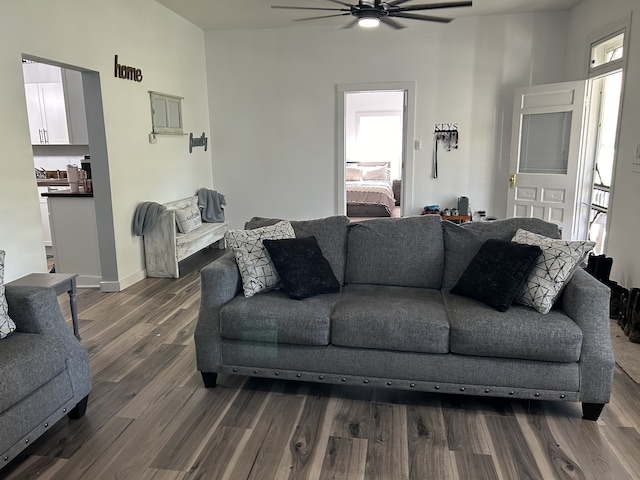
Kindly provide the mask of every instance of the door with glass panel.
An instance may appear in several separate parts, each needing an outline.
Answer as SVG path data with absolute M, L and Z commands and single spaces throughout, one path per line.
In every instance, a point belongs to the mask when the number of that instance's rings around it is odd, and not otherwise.
M 585 105 L 585 81 L 578 81 L 520 88 L 515 91 L 509 186 L 507 204 L 507 217 L 533 217 L 557 224 L 563 232 L 563 239 L 573 237 L 573 222 L 576 205 L 576 193 L 579 180 L 579 166 L 581 138 Z

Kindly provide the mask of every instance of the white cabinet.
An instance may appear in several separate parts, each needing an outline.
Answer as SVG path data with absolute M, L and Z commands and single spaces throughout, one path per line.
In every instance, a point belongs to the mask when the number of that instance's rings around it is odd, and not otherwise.
M 25 89 L 31 141 L 33 145 L 56 144 L 71 144 L 88 145 L 88 139 L 81 73 L 77 71 L 69 70 L 49 65 L 34 63 L 24 63 L 23 68 L 25 83 Z
M 49 212 L 47 198 L 40 195 L 48 191 L 48 187 L 38 187 L 38 193 L 39 199 L 43 233 L 44 239 L 44 245 L 48 247 L 52 247 L 52 240 L 51 229 L 49 219 Z
M 96 218 L 95 214 L 94 199 L 88 196 L 58 195 L 53 194 L 48 197 L 53 243 L 53 250 L 56 269 L 56 273 L 79 273 L 77 280 L 78 287 L 99 287 L 102 280 Z
M 69 144 L 69 139 L 63 87 L 61 83 L 37 83 L 25 84 L 25 90 L 27 101 L 27 109 L 31 140 L 33 145 L 44 144 Z

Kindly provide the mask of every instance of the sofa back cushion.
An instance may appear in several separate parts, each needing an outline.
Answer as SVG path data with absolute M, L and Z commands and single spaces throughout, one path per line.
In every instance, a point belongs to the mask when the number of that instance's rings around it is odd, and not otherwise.
M 496 239 L 510 241 L 518 229 L 522 229 L 552 238 L 560 238 L 560 233 L 557 225 L 534 218 L 512 218 L 500 220 L 481 222 L 472 222 L 459 225 L 447 221 L 441 222 L 444 235 L 445 262 L 442 283 L 442 289 L 448 289 L 453 288 L 484 242 L 489 239 Z
M 371 219 L 351 224 L 349 228 L 345 283 L 401 286 L 423 288 L 440 288 L 444 263 L 444 243 L 440 217 L 436 215 L 425 215 L 412 217 Z
M 349 219 L 345 216 L 333 216 L 325 218 L 301 221 L 290 221 L 295 233 L 296 238 L 315 236 L 323 255 L 328 261 L 340 285 L 344 285 L 345 273 L 347 238 L 347 229 L 350 223 Z M 277 223 L 280 219 L 258 217 L 254 217 L 245 224 L 245 229 L 253 229 Z

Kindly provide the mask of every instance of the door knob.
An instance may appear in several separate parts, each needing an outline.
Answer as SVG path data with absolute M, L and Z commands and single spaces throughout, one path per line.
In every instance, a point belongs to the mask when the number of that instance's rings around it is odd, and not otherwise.
M 516 174 L 514 173 L 510 175 L 509 181 L 510 185 L 510 189 L 514 189 L 516 185 Z

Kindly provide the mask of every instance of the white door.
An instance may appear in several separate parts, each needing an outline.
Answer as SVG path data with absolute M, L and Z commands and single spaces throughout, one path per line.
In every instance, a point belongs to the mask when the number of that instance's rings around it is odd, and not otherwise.
M 581 178 L 579 166 L 582 128 L 585 106 L 585 81 L 578 81 L 520 88 L 515 93 L 510 168 L 510 174 L 507 207 L 507 217 L 536 217 L 556 224 L 561 228 L 564 239 L 573 238 L 573 221 L 576 208 L 576 197 L 577 185 Z

